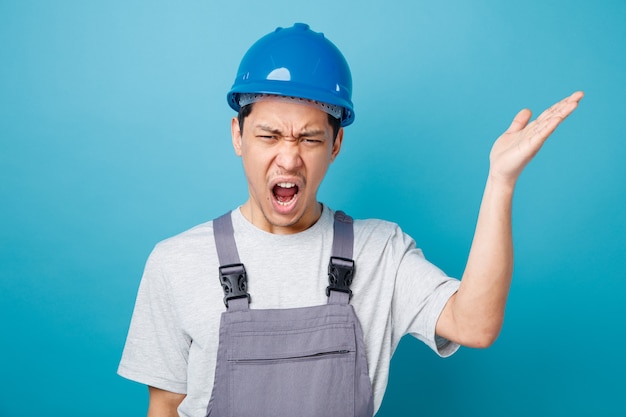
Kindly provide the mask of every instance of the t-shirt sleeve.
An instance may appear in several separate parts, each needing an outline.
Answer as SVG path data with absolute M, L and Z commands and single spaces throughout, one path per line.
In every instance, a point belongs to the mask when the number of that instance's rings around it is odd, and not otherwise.
M 421 250 L 417 248 L 413 239 L 398 228 L 396 232 L 395 252 L 400 258 L 396 278 L 392 308 L 394 335 L 398 342 L 404 334 L 410 334 L 422 341 L 443 358 L 451 355 L 458 350 L 459 345 L 435 334 L 436 323 L 443 309 L 450 298 L 458 289 L 460 281 L 449 277 L 441 270 L 426 259 Z
M 187 364 L 190 342 L 190 338 L 184 334 L 178 321 L 176 311 L 171 299 L 170 286 L 160 265 L 158 245 L 148 259 L 140 284 L 128 335 L 118 370 L 119 375 L 134 381 L 169 391 L 184 394 L 187 389 Z

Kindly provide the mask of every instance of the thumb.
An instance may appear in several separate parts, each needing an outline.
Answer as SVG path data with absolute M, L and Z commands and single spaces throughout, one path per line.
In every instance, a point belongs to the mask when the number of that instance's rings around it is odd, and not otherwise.
M 505 133 L 511 133 L 519 131 L 525 127 L 528 123 L 532 115 L 531 111 L 527 109 L 523 109 L 516 115 L 511 124 Z

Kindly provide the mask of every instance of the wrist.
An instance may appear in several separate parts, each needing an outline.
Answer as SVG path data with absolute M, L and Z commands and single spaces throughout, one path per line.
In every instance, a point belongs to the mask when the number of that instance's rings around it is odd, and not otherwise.
M 490 167 L 487 181 L 493 185 L 499 188 L 512 190 L 514 189 L 518 179 L 521 172 L 502 172 L 502 170 L 494 169 L 494 167 Z
M 513 195 L 516 183 L 516 179 L 507 178 L 490 172 L 488 176 L 486 186 L 486 190 L 489 190 L 490 192 L 505 196 L 512 196 Z

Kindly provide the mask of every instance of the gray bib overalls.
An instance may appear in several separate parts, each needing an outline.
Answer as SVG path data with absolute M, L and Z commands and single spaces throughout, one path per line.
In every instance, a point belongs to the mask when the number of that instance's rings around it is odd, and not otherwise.
M 349 288 L 354 272 L 352 219 L 339 211 L 335 215 L 332 255 L 329 266 L 328 304 L 302 308 L 257 310 L 249 309 L 250 296 L 247 292 L 247 279 L 245 269 L 239 258 L 234 238 L 230 212 L 213 221 L 214 233 L 220 264 L 220 280 L 224 289 L 227 310 L 222 314 L 219 335 L 219 342 L 213 390 L 207 410 L 207 417 L 316 417 L 373 416 L 372 388 L 368 373 L 362 330 L 353 308 L 349 303 L 351 292 Z

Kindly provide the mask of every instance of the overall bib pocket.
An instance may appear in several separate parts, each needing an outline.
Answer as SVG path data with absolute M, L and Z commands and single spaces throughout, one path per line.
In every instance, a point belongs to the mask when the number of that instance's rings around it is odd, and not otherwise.
M 260 330 L 232 333 L 227 362 L 230 375 L 229 388 L 229 401 L 233 416 L 305 416 L 354 415 L 354 400 L 356 347 L 354 325 L 347 323 L 335 323 L 310 328 L 283 330 Z

